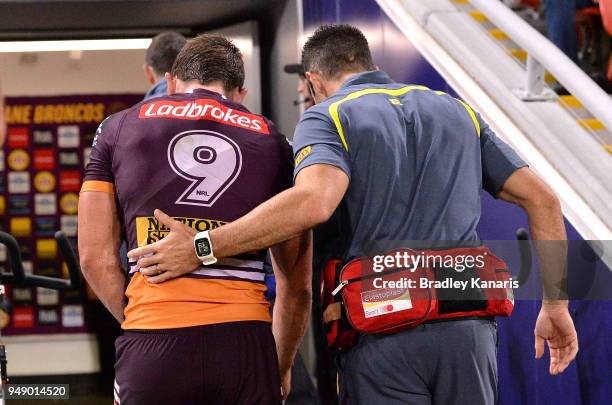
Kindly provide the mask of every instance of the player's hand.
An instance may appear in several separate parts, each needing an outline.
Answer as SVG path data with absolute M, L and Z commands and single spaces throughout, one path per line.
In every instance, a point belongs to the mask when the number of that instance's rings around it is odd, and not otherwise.
M 140 273 L 144 275 L 149 283 L 160 283 L 180 276 L 189 273 L 197 268 L 202 264 L 197 257 L 194 250 L 193 241 L 196 231 L 182 223 L 175 220 L 160 210 L 155 210 L 154 215 L 161 223 L 170 229 L 170 233 L 163 239 L 155 243 L 131 250 L 128 254 L 129 259 L 137 259 Z
M 281 393 L 283 401 L 286 401 L 290 393 L 291 389 L 291 369 L 289 369 L 281 375 Z
M 578 340 L 573 321 L 565 304 L 553 303 L 551 304 L 544 302 L 537 319 L 534 332 L 535 336 L 535 355 L 536 359 L 540 359 L 544 353 L 544 343 L 546 340 L 550 354 L 550 362 L 549 373 L 552 375 L 558 375 L 564 371 L 575 357 L 578 351 Z

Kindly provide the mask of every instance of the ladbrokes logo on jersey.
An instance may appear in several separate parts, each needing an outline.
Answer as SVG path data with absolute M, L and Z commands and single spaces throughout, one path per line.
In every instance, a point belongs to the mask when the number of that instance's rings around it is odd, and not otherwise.
M 170 229 L 162 224 L 154 217 L 136 217 L 136 230 L 138 246 L 140 247 L 159 241 L 169 234 Z M 176 217 L 174 219 L 185 224 L 198 232 L 208 231 L 219 227 L 227 223 L 227 222 L 217 220 Z
M 165 100 L 156 101 L 142 105 L 139 114 L 139 118 L 143 119 L 150 118 L 170 118 L 192 120 L 210 120 L 237 127 L 247 129 L 263 134 L 269 134 L 268 126 L 262 117 L 252 114 L 232 109 L 221 104 L 214 100 L 206 99 L 197 99 L 199 100 L 182 101 L 176 102 Z

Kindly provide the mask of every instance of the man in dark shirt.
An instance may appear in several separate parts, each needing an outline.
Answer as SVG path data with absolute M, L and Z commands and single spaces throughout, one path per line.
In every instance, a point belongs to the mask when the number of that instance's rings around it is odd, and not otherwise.
M 175 60 L 180 51 L 185 44 L 186 40 L 182 35 L 176 32 L 168 31 L 170 32 L 163 32 L 155 36 L 146 52 L 143 68 L 145 75 L 152 86 L 145 96 L 144 100 L 167 95 L 167 84 L 164 77 L 165 73 L 170 71 Z
M 245 96 L 243 64 L 239 50 L 227 39 L 217 36 L 201 36 L 188 42 L 178 56 L 168 78 L 170 95 L 145 101 L 108 118 L 102 123 L 94 140 L 79 204 L 79 249 L 83 273 L 97 295 L 122 325 L 125 334 L 117 340 L 115 399 L 121 404 L 216 404 L 237 403 L 278 404 L 281 400 L 281 377 L 285 395 L 289 392 L 290 368 L 310 313 L 311 239 L 308 231 L 271 248 L 277 283 L 277 295 L 272 327 L 265 291 L 263 263 L 264 251 L 253 251 L 203 266 L 162 286 L 152 284 L 133 261 L 126 276 L 119 267 L 118 246 L 122 232 L 130 248 L 141 247 L 165 237 L 171 231 L 159 221 L 169 219 L 153 209 L 159 207 L 187 226 L 191 234 L 212 230 L 238 218 L 291 185 L 292 156 L 288 142 L 266 118 L 249 112 L 241 103 Z
M 305 110 L 313 106 L 314 102 L 310 96 L 308 88 L 306 79 L 304 75 L 304 70 L 302 64 L 289 64 L 284 66 L 284 71 L 289 74 L 298 74 L 298 85 L 296 90 L 300 97 L 300 99 L 294 101 L 294 105 L 298 105 L 303 104 Z

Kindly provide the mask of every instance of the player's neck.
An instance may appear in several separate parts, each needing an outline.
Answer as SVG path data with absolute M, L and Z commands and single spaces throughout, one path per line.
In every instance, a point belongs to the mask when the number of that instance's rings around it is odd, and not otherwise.
M 220 83 L 210 83 L 204 85 L 198 82 L 186 82 L 181 87 L 177 86 L 177 93 L 192 93 L 196 89 L 204 89 L 210 91 L 215 92 L 222 95 L 226 97 L 223 85 Z

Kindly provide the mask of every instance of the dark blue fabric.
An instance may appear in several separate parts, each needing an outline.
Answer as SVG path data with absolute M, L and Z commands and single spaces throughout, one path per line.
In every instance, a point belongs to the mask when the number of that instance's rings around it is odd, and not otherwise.
M 159 81 L 152 86 L 146 94 L 143 100 L 147 100 L 158 97 L 166 96 L 167 94 L 167 83 L 165 79 L 160 79 Z
M 548 38 L 568 56 L 576 63 L 578 63 L 576 23 L 576 10 L 594 5 L 591 0 L 545 0 L 546 10 L 546 18 Z
M 576 0 L 546 0 L 546 17 L 548 38 L 569 57 L 576 63 L 578 63 L 577 48 L 577 37 L 575 25 Z
M 276 288 L 275 277 L 272 265 L 270 251 L 268 251 L 265 256 L 264 261 L 264 270 L 266 274 L 265 277 L 265 283 L 267 287 L 267 290 L 265 294 L 267 301 L 273 302 L 276 296 Z
M 496 361 L 497 331 L 494 320 L 459 320 L 425 324 L 398 333 L 387 335 L 363 335 L 356 346 L 340 354 L 339 362 L 340 378 L 340 403 L 363 405 L 377 404 L 384 405 L 491 405 L 496 403 L 498 379 Z

